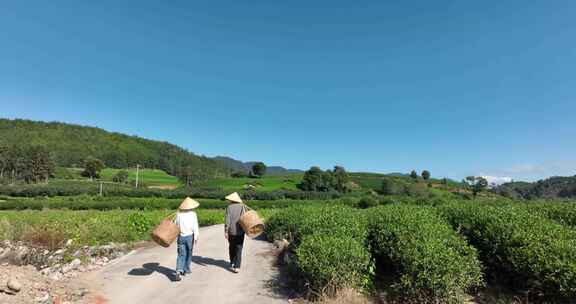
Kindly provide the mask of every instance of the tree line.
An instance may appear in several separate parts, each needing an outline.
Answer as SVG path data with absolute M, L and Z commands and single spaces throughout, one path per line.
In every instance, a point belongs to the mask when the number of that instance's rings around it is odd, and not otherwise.
M 45 147 L 30 145 L 22 145 L 20 146 L 0 146 L 0 182 L 5 184 L 18 182 L 33 183 L 47 182 L 48 178 L 54 173 L 55 165 L 50 153 Z
M 576 174 L 575 176 L 563 177 L 552 177 L 532 183 L 526 182 L 512 182 L 503 184 L 492 190 L 496 193 L 508 197 L 518 199 L 554 199 L 558 198 L 565 199 L 572 199 L 576 198 Z
M 339 166 L 335 166 L 333 170 L 328 170 L 324 171 L 315 165 L 305 172 L 302 182 L 296 186 L 300 189 L 304 191 L 327 192 L 335 191 L 343 193 L 351 191 L 353 187 L 350 181 L 349 176 L 344 167 Z
M 55 122 L 46 123 L 27 120 L 16 120 L 0 119 L 0 144 L 7 146 L 23 146 L 23 142 L 35 146 L 39 146 L 48 151 L 55 165 L 63 167 L 83 167 L 86 160 L 90 157 L 101 160 L 107 167 L 116 168 L 130 168 L 139 165 L 144 168 L 159 169 L 187 181 L 229 175 L 229 169 L 221 162 L 207 157 L 196 155 L 178 146 L 165 142 L 144 139 L 139 137 L 109 132 L 98 128 L 81 126 Z

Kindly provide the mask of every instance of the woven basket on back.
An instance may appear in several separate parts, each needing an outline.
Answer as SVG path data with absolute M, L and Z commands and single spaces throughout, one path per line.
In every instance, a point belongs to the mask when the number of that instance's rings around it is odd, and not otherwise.
M 264 224 L 262 220 L 259 216 L 256 211 L 253 210 L 246 206 L 245 207 L 245 212 L 240 218 L 239 222 L 241 226 L 244 231 L 250 238 L 254 238 L 260 235 L 264 230 Z
M 179 234 L 179 227 L 173 222 L 174 216 L 169 216 L 163 220 L 159 225 L 155 227 L 151 234 L 152 239 L 159 245 L 163 247 L 168 247 L 175 241 Z

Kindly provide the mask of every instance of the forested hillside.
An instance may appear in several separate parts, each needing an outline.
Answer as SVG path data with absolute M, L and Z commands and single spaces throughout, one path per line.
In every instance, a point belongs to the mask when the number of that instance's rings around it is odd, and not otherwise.
M 94 157 L 103 161 L 106 167 L 119 168 L 133 167 L 137 165 L 147 168 L 161 169 L 172 175 L 179 176 L 188 175 L 194 178 L 209 177 L 226 175 L 229 171 L 223 163 L 210 158 L 196 155 L 170 143 L 145 139 L 139 137 L 110 132 L 97 128 L 54 122 L 49 123 L 26 120 L 16 120 L 0 119 L 0 146 L 9 147 L 40 146 L 48 150 L 56 166 L 70 167 L 81 166 L 88 157 Z
M 513 198 L 532 199 L 544 199 L 567 198 L 576 198 L 576 176 L 570 177 L 552 177 L 532 183 L 522 182 L 513 182 L 504 184 L 494 189 L 495 192 L 501 195 Z

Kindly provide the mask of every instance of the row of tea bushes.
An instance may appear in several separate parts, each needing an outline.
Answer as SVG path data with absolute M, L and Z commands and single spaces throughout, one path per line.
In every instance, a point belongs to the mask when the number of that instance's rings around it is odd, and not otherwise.
M 566 226 L 572 227 L 576 227 L 576 202 L 537 202 L 535 203 L 530 203 L 525 206 L 531 210 L 531 211 L 536 212 L 541 215 L 545 217 L 560 223 Z
M 295 264 L 290 266 L 296 269 L 296 274 L 300 277 L 302 285 L 317 293 L 333 293 L 341 288 L 348 287 L 362 288 L 372 283 L 374 267 L 368 249 L 364 246 L 367 233 L 366 218 L 363 213 L 359 210 L 343 206 L 296 206 L 291 208 L 279 210 L 267 222 L 266 231 L 269 238 L 274 239 L 280 239 L 284 238 L 290 241 L 296 256 Z
M 96 182 L 82 181 L 68 181 L 64 182 L 56 182 L 48 184 L 33 184 L 11 185 L 0 185 L 0 195 L 15 197 L 48 197 L 67 196 L 90 195 L 95 196 L 100 194 L 100 183 Z M 189 196 L 217 199 L 224 197 L 227 193 L 218 189 L 202 189 L 180 188 L 172 190 L 168 190 L 141 188 L 132 188 L 122 184 L 104 183 L 101 194 L 104 196 L 116 196 L 150 198 L 179 198 Z
M 41 210 L 50 209 L 55 210 L 59 209 L 76 210 L 98 210 L 102 211 L 107 210 L 124 209 L 147 210 L 157 210 L 170 209 L 174 210 L 180 205 L 181 199 L 147 198 L 115 197 L 103 197 L 82 195 L 80 196 L 54 197 L 48 198 L 9 198 L 5 201 L 0 203 L 0 210 Z
M 481 268 L 476 251 L 465 243 L 444 219 L 439 216 L 432 208 L 403 205 L 392 205 L 361 210 L 344 207 L 294 207 L 278 211 L 267 223 L 267 234 L 269 238 L 276 239 L 286 238 L 290 241 L 296 254 L 296 267 L 307 286 L 316 292 L 328 291 L 333 292 L 342 287 L 367 287 L 372 282 L 375 268 L 374 261 L 386 265 L 388 273 L 397 273 L 395 288 L 406 300 L 422 299 L 435 302 L 447 302 L 461 300 L 468 291 L 483 284 Z
M 152 210 L 163 209 L 176 209 L 180 204 L 182 199 L 155 198 L 111 197 L 105 197 L 82 195 L 80 196 L 74 196 L 43 198 L 7 198 L 0 203 L 0 210 L 33 210 L 56 209 L 81 210 L 103 210 L 126 209 Z M 266 209 L 285 208 L 296 205 L 342 204 L 353 205 L 356 200 L 346 199 L 344 200 L 333 200 L 329 201 L 321 200 L 278 200 L 264 201 L 260 200 L 248 201 L 245 203 L 252 208 L 257 209 Z M 200 203 L 200 209 L 224 209 L 229 204 L 223 200 L 205 199 L 197 199 Z
M 393 205 L 374 209 L 369 216 L 369 243 L 380 267 L 387 273 L 397 273 L 397 278 L 391 287 L 402 297 L 407 300 L 414 299 L 424 299 L 435 303 L 442 302 L 463 302 L 467 293 L 478 287 L 483 286 L 483 278 L 481 265 L 476 250 L 467 244 L 433 208 L 402 205 Z
M 96 182 L 82 181 L 61 181 L 47 184 L 0 185 L 0 195 L 15 197 L 46 197 L 67 196 L 90 195 L 100 195 L 100 183 Z M 107 183 L 103 183 L 102 195 L 107 196 L 117 196 L 149 198 L 170 198 L 174 199 L 186 197 L 187 196 L 199 198 L 214 199 L 220 199 L 224 197 L 229 193 L 217 188 L 188 188 L 184 187 L 171 190 L 167 190 L 140 188 L 136 189 L 121 184 Z M 340 198 L 341 194 L 337 192 L 316 192 L 289 190 L 278 190 L 274 191 L 239 191 L 244 198 L 251 200 L 283 200 L 287 199 L 298 200 L 326 200 Z
M 511 205 L 495 206 L 457 203 L 440 207 L 441 212 L 446 216 L 453 226 L 457 230 L 467 238 L 469 242 L 479 250 L 481 259 L 488 268 L 488 273 L 496 277 L 495 279 L 508 285 L 529 291 L 533 295 L 553 300 L 564 301 L 576 298 L 576 231 L 539 215 L 525 206 Z

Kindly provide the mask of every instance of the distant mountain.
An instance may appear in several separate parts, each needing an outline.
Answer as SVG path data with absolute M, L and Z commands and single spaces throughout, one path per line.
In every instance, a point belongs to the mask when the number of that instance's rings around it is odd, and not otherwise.
M 572 199 L 576 198 L 576 176 L 570 177 L 552 177 L 532 183 L 526 182 L 515 182 L 505 183 L 494 188 L 493 191 L 501 195 L 512 198 L 533 199 L 555 199 L 559 198 L 566 199 Z
M 246 165 L 246 164 L 242 162 L 229 157 L 223 156 L 217 156 L 213 158 L 213 159 L 220 162 L 221 163 L 232 172 L 241 172 L 248 173 L 249 169 Z
M 229 157 L 223 156 L 214 157 L 214 159 L 221 162 L 228 168 L 233 172 L 242 172 L 247 174 L 250 172 L 252 167 L 256 162 L 252 161 L 253 162 L 243 162 Z M 304 172 L 303 170 L 295 169 L 287 169 L 283 167 L 279 166 L 268 166 L 266 172 L 267 175 L 278 175 L 299 174 Z
M 266 174 L 269 175 L 280 175 L 297 174 L 301 174 L 305 172 L 303 170 L 295 169 L 289 169 L 279 166 L 267 166 Z M 245 163 L 248 164 L 251 169 L 252 165 L 256 162 L 249 162 Z

